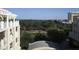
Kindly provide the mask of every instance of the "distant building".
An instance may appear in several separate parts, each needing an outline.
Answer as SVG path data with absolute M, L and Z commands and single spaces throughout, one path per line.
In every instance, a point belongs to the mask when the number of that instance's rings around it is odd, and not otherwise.
M 79 13 L 77 13 L 76 15 L 75 13 L 75 17 L 73 14 L 73 18 L 72 16 L 70 22 L 74 22 L 72 24 L 72 30 L 69 34 L 69 38 L 70 37 L 72 42 L 74 43 L 72 44 L 79 45 L 79 20 L 78 16 L 79 18 Z
M 65 24 L 69 24 L 69 20 L 65 19 L 67 20 L 62 20 L 62 23 Z
M 62 20 L 62 23 L 67 24 L 71 24 L 75 21 L 78 16 L 79 18 L 79 12 L 69 12 L 68 15 L 68 20 L 66 19 L 67 20 Z
M 16 19 L 15 21 L 16 15 L 12 13 L 7 10 L 3 9 L 0 9 L 0 49 L 3 50 L 11 50 L 20 49 L 20 28 L 19 21 L 16 21 Z
M 70 24 L 74 22 L 75 21 L 78 16 L 79 18 L 79 12 L 69 12 L 68 15 L 68 19 Z

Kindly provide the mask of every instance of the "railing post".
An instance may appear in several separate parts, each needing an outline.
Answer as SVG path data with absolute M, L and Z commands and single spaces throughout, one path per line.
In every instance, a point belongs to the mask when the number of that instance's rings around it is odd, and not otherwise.
M 1 21 L 1 29 L 5 28 L 4 27 L 4 21 Z
M 8 15 L 6 21 L 7 19 L 7 24 L 6 22 L 7 25 L 7 29 L 9 26 L 9 18 Z

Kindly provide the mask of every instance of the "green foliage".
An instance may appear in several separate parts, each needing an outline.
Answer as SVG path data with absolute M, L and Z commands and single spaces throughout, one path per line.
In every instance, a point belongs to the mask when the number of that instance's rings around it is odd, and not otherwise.
M 47 41 L 57 42 L 57 43 L 60 43 L 63 41 L 68 37 L 69 31 L 71 30 L 71 25 L 70 24 L 64 24 L 59 21 L 56 21 L 56 20 L 20 20 L 20 27 L 21 27 L 21 47 L 24 48 L 24 49 L 27 48 L 29 43 L 31 43 L 31 42 L 39 41 L 39 40 L 47 40 Z M 42 31 L 46 32 L 45 34 L 44 33 L 41 33 Z M 28 30 L 29 32 L 27 32 Z M 46 34 L 47 33 L 47 34 Z
M 48 37 L 50 41 L 60 43 L 66 39 L 66 33 L 64 31 L 55 29 L 53 30 L 48 30 L 47 35 L 48 33 Z
M 70 30 L 71 28 L 72 27 L 68 24 L 64 24 L 58 21 L 54 20 L 20 20 L 21 30 L 44 30 L 45 31 L 51 29 L 60 29 L 65 30 L 66 29 Z
M 25 32 L 21 32 L 21 39 L 20 37 L 21 43 L 21 48 L 23 49 L 28 48 L 28 44 L 32 42 L 33 42 L 33 36 L 31 34 L 24 31 Z
M 35 36 L 34 41 L 38 41 L 45 40 L 46 41 L 48 39 L 46 34 L 42 33 L 37 33 Z

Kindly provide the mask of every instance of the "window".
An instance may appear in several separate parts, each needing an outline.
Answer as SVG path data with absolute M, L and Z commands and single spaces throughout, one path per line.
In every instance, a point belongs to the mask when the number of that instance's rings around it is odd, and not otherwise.
M 16 43 L 18 41 L 17 37 L 16 39 Z
M 14 47 L 13 46 L 13 43 L 10 43 L 10 48 Z
M 16 27 L 16 32 L 18 29 L 18 27 Z
M 10 32 L 12 32 L 12 29 L 10 29 Z
M 0 33 L 0 40 L 4 38 L 5 36 L 5 31 L 1 32 Z
M 12 30 L 11 28 L 10 31 L 10 35 L 13 35 Z

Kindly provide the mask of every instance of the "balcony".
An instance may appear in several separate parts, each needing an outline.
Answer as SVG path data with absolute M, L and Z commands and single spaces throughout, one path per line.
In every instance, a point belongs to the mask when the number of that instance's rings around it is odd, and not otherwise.
M 10 25 L 8 25 L 11 29 L 14 25 L 13 21 L 9 21 L 8 24 Z
M 0 32 L 4 31 L 7 26 L 7 22 L 5 21 L 0 21 Z M 13 21 L 9 21 L 8 24 L 9 27 L 11 28 L 17 26 L 19 26 L 19 21 L 15 21 L 15 24 Z
M 18 26 L 19 26 L 19 21 L 15 21 L 15 23 L 12 21 L 9 22 L 9 27 L 12 28 Z
M 2 21 L 0 21 L 0 32 L 4 31 L 6 27 L 6 22 Z
M 15 26 L 19 26 L 19 21 L 15 21 Z

